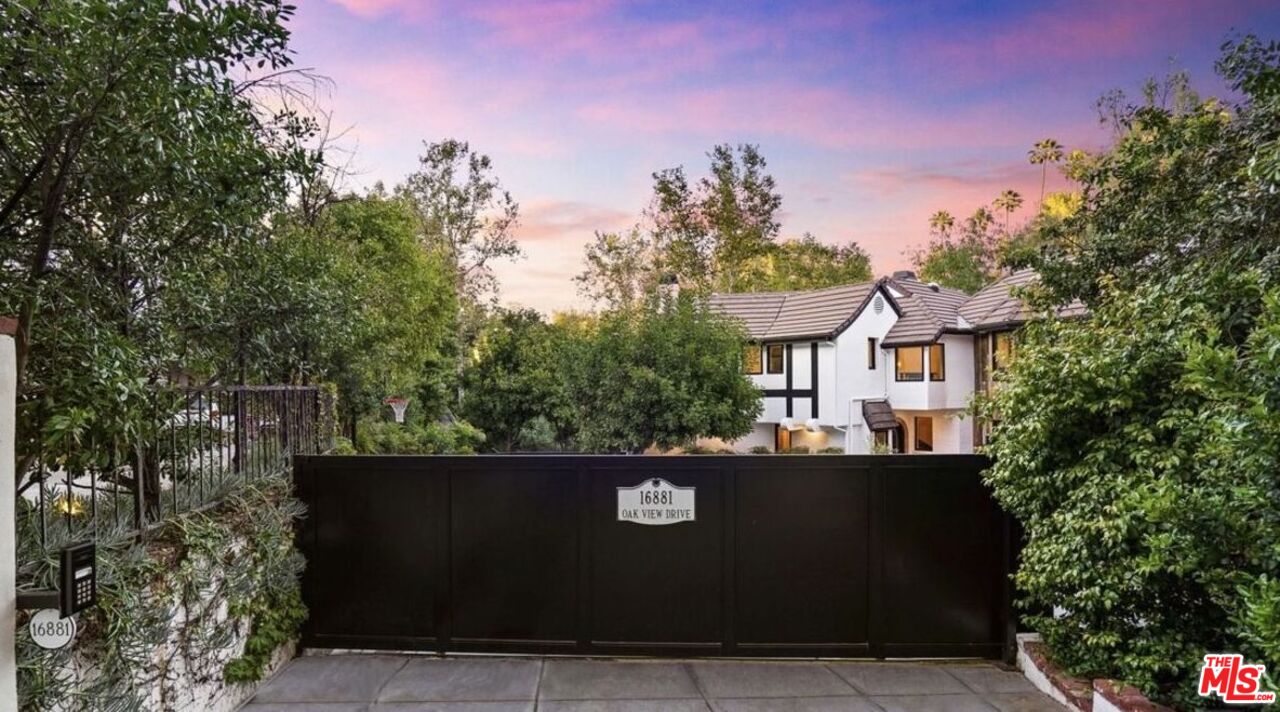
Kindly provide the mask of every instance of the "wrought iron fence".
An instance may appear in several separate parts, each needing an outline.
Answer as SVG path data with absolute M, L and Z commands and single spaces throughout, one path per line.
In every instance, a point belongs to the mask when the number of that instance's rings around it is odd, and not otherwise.
M 151 413 L 129 442 L 108 447 L 105 467 L 85 467 L 72 471 L 37 452 L 19 493 L 19 561 L 33 561 L 71 541 L 128 536 L 143 532 L 170 516 L 216 504 L 239 484 L 289 468 L 292 455 L 324 452 L 333 445 L 332 405 L 326 392 L 311 386 L 220 386 L 170 389 L 156 392 Z

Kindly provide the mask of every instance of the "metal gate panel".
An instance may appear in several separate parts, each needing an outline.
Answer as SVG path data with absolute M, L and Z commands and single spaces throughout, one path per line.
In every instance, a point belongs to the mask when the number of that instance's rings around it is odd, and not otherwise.
M 593 648 L 628 654 L 698 653 L 713 654 L 720 652 L 724 629 L 722 617 L 725 589 L 722 573 L 724 552 L 723 469 L 714 463 L 701 463 L 692 458 L 653 458 L 643 470 L 626 461 L 593 465 L 587 473 L 591 484 L 591 644 Z M 671 525 L 649 526 L 617 521 L 617 489 L 638 484 L 657 476 L 678 487 L 696 487 L 696 521 Z
M 1002 514 L 979 477 L 978 468 L 937 469 L 929 466 L 928 458 L 918 462 L 909 457 L 896 459 L 878 473 L 880 495 L 872 510 L 881 514 L 881 637 L 886 657 L 933 657 L 968 652 L 971 657 L 1000 657 L 1006 616 L 991 615 L 1004 609 L 1003 594 L 1006 583 L 1005 528 Z
M 476 467 L 463 462 L 450 469 L 451 534 L 449 541 L 452 575 L 450 636 L 454 649 L 491 650 L 533 644 L 571 649 L 577 644 L 577 574 L 580 557 L 578 535 L 578 473 L 572 468 L 548 461 L 524 463 L 518 468 Z
M 739 654 L 865 656 L 867 652 L 868 558 L 868 468 L 819 462 L 781 469 L 771 462 L 738 469 L 736 504 L 736 644 Z
M 304 646 L 452 651 L 703 656 L 999 657 L 1012 651 L 1009 525 L 981 481 L 982 456 L 300 456 L 294 459 L 298 494 L 310 508 L 297 537 L 308 563 L 302 591 L 311 614 L 302 634 Z M 696 489 L 696 520 L 658 526 L 617 521 L 618 491 L 654 479 Z
M 447 553 L 440 545 L 439 528 L 448 517 L 446 474 L 427 461 L 397 460 L 365 462 L 313 457 L 303 466 L 294 465 L 299 496 L 309 509 L 298 539 L 308 563 L 303 582 L 304 598 L 309 610 L 308 628 L 323 635 L 327 647 L 353 647 L 390 646 L 413 649 L 434 647 L 444 603 L 440 594 L 439 578 L 447 572 Z

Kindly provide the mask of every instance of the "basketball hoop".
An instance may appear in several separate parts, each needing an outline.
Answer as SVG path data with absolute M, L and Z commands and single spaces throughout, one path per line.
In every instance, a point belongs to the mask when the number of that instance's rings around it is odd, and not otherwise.
M 393 410 L 395 422 L 399 423 L 403 423 L 406 409 L 409 401 L 405 398 L 399 397 L 392 397 L 384 400 L 384 403 L 390 406 Z

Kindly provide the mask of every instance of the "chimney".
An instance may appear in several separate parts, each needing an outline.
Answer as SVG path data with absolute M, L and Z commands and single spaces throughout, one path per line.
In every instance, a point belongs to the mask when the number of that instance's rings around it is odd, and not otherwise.
M 900 270 L 895 272 L 891 275 L 893 279 L 911 280 L 916 280 L 916 274 L 910 270 Z

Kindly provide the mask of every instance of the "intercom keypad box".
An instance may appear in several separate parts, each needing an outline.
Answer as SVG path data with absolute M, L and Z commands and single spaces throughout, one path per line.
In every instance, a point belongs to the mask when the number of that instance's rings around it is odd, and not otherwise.
M 68 617 L 96 604 L 96 547 L 92 541 L 65 547 L 61 553 L 61 573 L 60 606 L 62 617 Z

